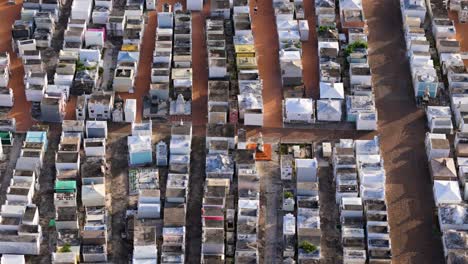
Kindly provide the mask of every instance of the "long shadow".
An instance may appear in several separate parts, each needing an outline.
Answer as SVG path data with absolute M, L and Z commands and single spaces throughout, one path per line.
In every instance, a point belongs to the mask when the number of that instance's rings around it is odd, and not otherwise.
M 387 177 L 386 194 L 388 205 L 389 220 L 393 254 L 393 263 L 444 263 L 440 238 L 433 235 L 433 199 L 423 140 L 426 131 L 424 113 L 416 108 L 412 88 L 408 61 L 405 55 L 406 48 L 402 28 L 399 0 L 384 0 L 378 1 L 364 0 L 365 13 L 368 19 L 369 32 L 370 64 L 373 75 L 373 80 L 379 117 L 379 130 Z

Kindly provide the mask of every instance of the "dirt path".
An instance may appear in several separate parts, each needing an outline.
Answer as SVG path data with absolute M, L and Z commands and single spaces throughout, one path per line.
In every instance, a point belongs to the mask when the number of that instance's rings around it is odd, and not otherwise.
M 54 184 L 56 175 L 55 160 L 55 155 L 58 149 L 58 145 L 60 141 L 61 128 L 57 125 L 52 125 L 48 133 L 48 145 L 44 157 L 41 173 L 39 176 L 39 189 L 35 194 L 33 201 L 33 203 L 37 205 L 39 209 L 39 222 L 43 231 L 43 239 L 41 245 L 41 255 L 37 256 L 30 256 L 30 263 L 46 263 L 51 260 L 51 256 L 55 249 L 57 234 L 55 227 L 49 227 L 49 221 L 55 218 L 54 195 Z
M 251 1 L 251 8 L 252 27 L 254 38 L 260 76 L 263 82 L 264 125 L 264 127 L 282 127 L 281 107 L 282 103 L 282 91 L 280 73 L 278 49 L 278 38 L 276 30 L 274 13 L 272 1 Z M 258 7 L 258 13 L 253 15 L 253 8 L 256 3 Z
M 449 17 L 454 20 L 455 25 L 456 29 L 456 37 L 459 42 L 460 40 L 461 50 L 463 52 L 468 52 L 468 23 L 460 23 L 458 19 L 458 16 L 456 12 L 449 12 Z M 468 67 L 468 60 L 464 60 L 466 66 Z
M 278 145 L 274 144 L 273 146 L 272 161 L 257 163 L 258 172 L 260 177 L 260 212 L 259 223 L 260 227 L 258 235 L 260 243 L 259 242 L 260 263 L 281 263 L 282 257 L 282 243 L 277 243 L 282 241 L 282 230 L 283 214 L 281 206 L 282 183 L 280 178 L 279 155 L 276 153 Z
M 207 117 L 208 113 L 207 102 L 208 68 L 206 42 L 206 19 L 210 13 L 210 1 L 205 1 L 203 10 L 200 12 L 192 12 L 192 56 L 193 60 L 192 67 L 193 71 L 192 110 L 192 118 L 193 130 L 195 135 L 204 135 L 206 130 Z M 187 220 L 186 253 L 188 257 L 187 263 L 200 263 L 202 231 L 201 212 L 203 190 L 205 175 L 205 137 L 193 137 L 192 142 L 191 168 L 187 206 Z
M 10 182 L 12 178 L 13 171 L 16 166 L 17 160 L 20 154 L 23 142 L 25 138 L 25 134 L 17 134 L 13 137 L 15 138 L 12 146 L 7 147 L 3 145 L 3 149 L 5 160 L 0 162 L 0 205 L 3 205 L 5 203 L 6 199 L 7 190 L 10 185 Z
M 252 18 L 252 26 L 254 34 L 260 76 L 263 81 L 264 123 L 264 127 L 282 128 L 282 99 L 283 98 L 281 80 L 279 61 L 279 51 L 277 29 L 275 25 L 275 16 L 272 1 L 251 1 L 251 11 L 255 4 L 258 6 L 258 14 L 251 12 Z M 319 96 L 318 83 L 317 44 L 317 37 L 315 31 L 315 19 L 313 1 L 304 1 L 305 14 L 310 28 L 309 36 L 309 40 L 302 43 L 302 51 L 303 75 L 305 87 L 305 93 L 307 97 L 312 97 L 316 100 Z
M 204 5 L 204 8 L 202 12 L 192 12 L 192 55 L 193 61 L 192 65 L 193 71 L 192 112 L 192 122 L 197 131 L 197 126 L 201 126 L 200 128 L 204 134 L 205 131 L 204 126 L 208 121 L 207 117 L 208 113 L 207 104 L 208 66 L 206 44 L 206 32 L 205 25 L 206 17 L 209 16 L 210 4 L 208 0 Z
M 140 48 L 140 58 L 138 66 L 138 72 L 135 81 L 135 86 L 134 93 L 118 93 L 124 99 L 137 99 L 137 114 L 136 121 L 138 122 L 142 120 L 143 108 L 143 98 L 148 92 L 150 87 L 151 69 L 154 48 L 155 46 L 155 38 L 157 23 L 156 11 L 152 11 L 147 13 L 147 23 L 145 26 L 142 44 Z
M 424 151 L 425 119 L 423 111 L 416 109 L 410 79 L 409 65 L 405 55 L 405 47 L 401 19 L 399 0 L 385 0 L 377 1 L 365 0 L 364 5 L 369 27 L 369 33 L 370 63 L 373 74 L 373 84 L 375 88 L 379 119 L 379 131 L 387 176 L 386 194 L 388 203 L 389 222 L 391 230 L 391 238 L 393 253 L 393 259 L 395 263 L 443 263 L 441 240 L 434 233 L 433 209 L 434 205 L 426 156 Z
M 9 87 L 13 90 L 14 98 L 14 104 L 8 116 L 12 118 L 16 118 L 17 126 L 17 131 L 26 131 L 34 123 L 30 113 L 31 104 L 26 101 L 25 91 L 23 77 L 24 79 L 24 69 L 21 61 L 12 50 L 11 29 L 13 22 L 20 17 L 20 13 L 22 4 L 11 5 L 7 5 L 5 0 L 0 1 L 0 17 L 2 17 L 3 23 L 0 23 L 0 51 L 2 52 L 6 51 L 10 53 L 11 62 L 10 66 L 11 76 L 10 74 Z
M 303 74 L 305 89 L 305 97 L 311 97 L 315 99 L 319 99 L 320 92 L 319 89 L 319 80 L 318 57 L 318 47 L 316 29 L 316 19 L 315 12 L 314 1 L 303 1 L 304 5 L 305 17 L 308 21 L 309 29 L 309 37 L 308 41 L 302 43 L 302 52 Z
M 319 184 L 320 218 L 321 223 L 320 227 L 322 231 L 321 246 L 321 251 L 322 257 L 321 264 L 326 264 L 341 263 L 342 257 L 341 233 L 337 226 L 339 222 L 339 212 L 338 207 L 336 204 L 336 186 L 334 181 L 332 168 L 327 160 L 323 160 L 319 158 L 319 172 L 318 170 Z
M 201 137 L 193 137 L 192 141 L 191 166 L 189 185 L 189 189 L 187 205 L 186 227 L 187 231 L 186 238 L 186 253 L 187 259 L 186 263 L 195 264 L 200 263 L 201 251 L 202 227 L 201 215 L 202 199 L 204 191 L 203 192 L 205 177 L 205 138 Z
M 116 263 L 127 263 L 132 252 L 133 248 L 130 241 L 122 239 L 121 234 L 125 229 L 125 213 L 127 209 L 128 201 L 128 197 L 127 193 L 128 187 L 128 154 L 126 141 L 127 139 L 126 135 L 116 134 L 111 134 L 108 139 L 107 144 L 107 149 L 106 158 L 108 161 L 108 165 L 110 168 L 110 173 L 106 173 L 106 189 L 112 193 L 105 196 L 112 199 L 106 201 L 106 207 L 110 216 L 111 221 L 109 230 L 111 240 L 107 243 L 110 248 L 109 252 L 111 253 L 110 260 Z

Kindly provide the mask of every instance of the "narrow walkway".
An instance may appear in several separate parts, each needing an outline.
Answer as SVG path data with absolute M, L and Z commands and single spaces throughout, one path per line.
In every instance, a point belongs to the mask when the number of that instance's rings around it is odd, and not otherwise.
M 17 161 L 20 155 L 24 139 L 25 139 L 25 134 L 16 134 L 14 140 L 13 145 L 8 147 L 4 146 L 4 155 L 5 159 L 0 162 L 0 205 L 5 204 L 7 196 L 7 189 L 9 188 L 11 179 L 12 179 L 13 171 L 15 169 Z
M 205 130 L 204 128 L 208 120 L 207 97 L 208 75 L 208 68 L 206 44 L 206 39 L 205 18 L 209 16 L 210 10 L 210 1 L 205 1 L 203 12 L 192 12 L 192 56 L 193 60 L 192 65 L 193 74 L 192 107 L 192 117 L 193 125 L 196 126 L 201 126 L 201 131 L 194 131 L 195 133 L 199 132 L 204 134 Z
M 261 78 L 263 82 L 264 123 L 264 127 L 282 127 L 282 88 L 281 84 L 278 49 L 279 50 L 277 31 L 273 6 L 270 0 L 264 1 L 251 1 L 250 5 L 252 22 L 252 28 L 254 36 L 256 52 L 258 60 L 258 66 Z M 253 10 L 256 3 L 258 7 L 258 13 L 254 15 Z
M 56 174 L 55 169 L 55 155 L 58 150 L 60 139 L 61 130 L 59 124 L 52 124 L 48 134 L 48 144 L 47 149 L 44 155 L 43 162 L 40 175 L 38 179 L 39 183 L 39 190 L 36 191 L 32 202 L 39 208 L 39 223 L 41 226 L 43 231 L 42 236 L 42 241 L 40 247 L 41 254 L 36 256 L 29 256 L 30 263 L 46 263 L 50 262 L 52 253 L 55 251 L 57 240 L 57 233 L 54 227 L 49 227 L 49 222 L 51 219 L 55 219 L 54 194 L 54 185 Z
M 0 23 L 0 52 L 9 52 L 11 61 L 10 68 L 11 73 L 9 83 L 9 87 L 13 90 L 14 98 L 14 103 L 13 107 L 8 115 L 11 118 L 15 118 L 17 123 L 17 131 L 27 131 L 35 121 L 31 118 L 30 110 L 32 104 L 26 101 L 25 89 L 23 80 L 24 76 L 24 70 L 21 59 L 16 56 L 12 49 L 12 44 L 11 29 L 12 25 L 17 18 L 19 20 L 22 4 L 8 5 L 6 0 L 2 0 L 0 3 L 0 16 L 3 20 L 3 23 Z
M 459 22 L 457 12 L 453 11 L 454 12 L 449 12 L 449 17 L 454 20 L 455 25 L 456 29 L 456 37 L 459 42 L 460 40 L 461 50 L 463 52 L 468 52 L 468 23 L 461 23 Z M 468 67 L 468 60 L 465 60 L 465 66 Z
M 155 38 L 157 23 L 157 17 L 155 11 L 151 11 L 147 13 L 147 23 L 144 30 L 144 34 L 140 51 L 140 58 L 138 66 L 138 72 L 135 81 L 135 86 L 134 93 L 119 93 L 122 99 L 137 99 L 137 112 L 136 121 L 139 122 L 142 120 L 143 108 L 143 97 L 148 93 L 150 85 L 151 79 L 151 70 L 153 55 L 155 44 Z
M 399 0 L 364 0 L 364 7 L 369 27 L 369 33 L 370 63 L 373 74 L 373 84 L 375 88 L 379 119 L 379 132 L 381 139 L 381 144 L 387 177 L 386 194 L 388 205 L 389 221 L 394 263 L 444 263 L 440 238 L 436 233 L 433 218 L 433 210 L 434 206 L 431 183 L 428 168 L 428 164 L 424 149 L 425 121 L 424 111 L 416 109 L 411 83 L 409 65 L 405 55 L 406 50 L 402 28 Z
M 318 142 L 315 142 L 314 147 L 319 166 L 318 174 L 319 184 L 320 218 L 320 228 L 322 233 L 321 244 L 321 252 L 322 258 L 320 263 L 323 264 L 342 263 L 342 255 L 341 232 L 340 228 L 337 228 L 337 224 L 339 223 L 340 215 L 336 201 L 336 187 L 333 175 L 333 169 L 329 161 L 320 156 L 321 149 L 317 148 Z
M 106 173 L 106 207 L 108 211 L 110 223 L 110 227 L 108 233 L 111 239 L 108 241 L 109 259 L 113 263 L 128 263 L 130 255 L 132 252 L 132 241 L 122 238 L 121 234 L 125 231 L 125 226 L 127 219 L 125 216 L 126 211 L 128 207 L 130 197 L 127 195 L 128 185 L 128 163 L 126 154 L 121 154 L 127 152 L 127 148 L 126 143 L 127 139 L 127 135 L 118 135 L 113 133 L 107 138 L 106 156 L 110 173 Z
M 201 263 L 202 228 L 202 220 L 201 216 L 202 208 L 202 201 L 204 193 L 205 173 L 205 160 L 206 156 L 205 152 L 206 146 L 204 137 L 194 136 L 192 140 L 192 148 L 190 166 L 189 193 L 188 194 L 186 220 L 186 253 L 187 259 L 186 263 L 193 264 Z
M 189 191 L 187 204 L 186 225 L 187 234 L 186 237 L 186 256 L 188 256 L 186 263 L 200 263 L 201 255 L 202 233 L 202 224 L 201 215 L 203 192 L 205 173 L 205 153 L 206 147 L 204 138 L 207 120 L 207 96 L 208 74 L 206 42 L 206 32 L 205 28 L 206 22 L 206 17 L 209 17 L 210 9 L 210 1 L 205 1 L 203 10 L 199 12 L 192 11 L 192 56 L 193 60 L 192 65 L 193 74 L 192 107 L 192 118 L 194 135 L 202 135 L 200 136 L 194 136 L 192 140 L 191 169 L 189 184 Z
M 318 48 L 316 26 L 316 21 L 314 1 L 304 1 L 305 17 L 308 21 L 309 31 L 309 37 L 308 41 L 302 43 L 302 54 L 303 72 L 303 76 L 305 88 L 305 96 L 310 98 L 311 96 L 314 100 L 319 99 L 320 92 L 319 89 L 319 80 L 318 57 Z
M 260 263 L 282 263 L 282 244 L 278 243 L 282 238 L 283 215 L 282 206 L 282 190 L 283 184 L 280 177 L 279 156 L 277 153 L 278 145 L 276 142 L 272 142 L 273 153 L 271 161 L 257 163 L 258 173 L 260 177 L 260 209 L 259 226 L 260 226 L 258 234 L 260 243 L 259 244 Z

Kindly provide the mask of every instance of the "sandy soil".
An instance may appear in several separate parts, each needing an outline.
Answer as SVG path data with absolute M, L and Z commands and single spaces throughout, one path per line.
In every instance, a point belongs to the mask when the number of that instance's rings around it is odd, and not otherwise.
M 149 90 L 150 84 L 150 78 L 152 61 L 152 57 L 155 45 L 155 36 L 157 24 L 157 20 L 156 11 L 151 11 L 146 13 L 147 17 L 147 22 L 145 26 L 142 44 L 140 50 L 140 60 L 138 66 L 138 73 L 135 78 L 135 86 L 134 93 L 117 93 L 123 99 L 137 99 L 137 110 L 136 121 L 142 121 L 143 105 L 143 98 Z M 66 108 L 66 119 L 74 119 L 75 117 L 76 96 L 71 96 Z M 162 3 L 158 3 L 158 9 L 160 10 L 162 6 Z M 114 3 L 114 8 L 117 8 L 118 3 Z
M 468 50 L 468 23 L 464 23 L 464 24 L 459 22 L 457 13 L 455 12 L 449 12 L 449 17 L 454 20 L 457 33 L 456 36 L 458 41 L 459 40 L 460 41 L 461 49 L 462 52 L 467 52 Z M 468 60 L 464 60 L 466 66 L 468 67 Z
M 200 263 L 201 251 L 202 227 L 201 217 L 202 199 L 204 192 L 203 192 L 205 177 L 205 137 L 193 137 L 192 142 L 192 148 L 190 169 L 189 190 L 187 206 L 186 225 L 187 234 L 186 235 L 186 251 L 187 259 L 186 263 L 195 264 Z
M 23 78 L 24 78 L 24 69 L 20 58 L 19 58 L 12 52 L 11 39 L 11 27 L 14 21 L 19 18 L 22 4 L 8 5 L 6 0 L 2 0 L 0 3 L 0 17 L 2 17 L 3 23 L 0 23 L 0 51 L 3 52 L 5 51 L 10 52 L 11 64 L 10 68 L 11 74 L 10 76 L 9 87 L 13 89 L 14 99 L 14 105 L 8 116 L 11 117 L 16 118 L 17 126 L 17 131 L 25 131 L 34 123 L 30 113 L 31 104 L 26 101 Z
M 369 27 L 370 64 L 373 72 L 373 82 L 376 93 L 376 100 L 379 116 L 379 131 L 387 176 L 387 197 L 393 254 L 395 263 L 443 263 L 441 239 L 434 233 L 432 186 L 430 180 L 423 140 L 426 131 L 424 112 L 416 108 L 410 81 L 409 65 L 405 55 L 405 46 L 398 0 L 375 1 L 365 0 L 364 5 Z
M 152 60 L 152 56 L 155 43 L 155 30 L 157 26 L 157 22 L 156 11 L 147 12 L 148 18 L 143 39 L 143 43 L 141 48 L 138 75 L 136 76 L 135 91 L 133 94 L 125 93 L 119 93 L 124 100 L 130 98 L 137 99 L 137 121 L 140 121 L 142 116 L 142 108 L 143 98 L 149 90 L 150 82 L 150 75 Z M 32 119 L 29 111 L 31 104 L 26 101 L 23 82 L 24 70 L 20 59 L 13 55 L 12 58 L 12 75 L 10 79 L 10 85 L 14 92 L 15 103 L 9 116 L 17 118 L 17 131 L 26 131 L 34 123 Z M 9 22 L 0 24 L 0 51 L 11 51 L 11 26 L 15 19 L 19 18 L 21 5 L 10 6 L 5 4 L 6 0 L 3 0 L 0 6 L 0 15 L 7 18 Z M 206 98 L 206 93 L 196 92 L 203 89 L 203 79 L 197 76 L 203 76 L 202 72 L 198 74 L 195 66 L 194 69 L 195 73 L 194 82 L 194 97 L 198 104 L 199 109 L 202 104 L 206 110 L 206 100 L 204 105 L 202 101 L 196 98 Z M 72 119 L 75 117 L 76 96 L 71 96 L 66 108 L 66 119 Z M 198 58 L 194 58 L 194 64 L 203 66 L 203 61 Z M 157 4 L 160 11 L 163 2 Z M 204 45 L 203 42 L 199 42 L 199 49 Z M 174 3 L 179 1 L 165 1 Z M 198 15 L 194 15 L 195 21 Z M 203 37 L 205 34 L 197 34 Z M 202 32 L 201 27 L 198 32 Z M 197 48 L 194 44 L 194 50 Z M 206 66 L 206 57 L 204 60 Z M 200 124 L 205 121 L 201 120 Z M 206 83 L 204 86 L 206 91 Z
M 320 167 L 318 172 L 319 182 L 320 217 L 322 234 L 321 243 L 321 253 L 322 255 L 321 264 L 326 264 L 341 263 L 342 257 L 341 233 L 337 226 L 339 222 L 339 210 L 336 204 L 336 187 L 333 175 L 333 170 L 328 161 L 323 159 L 319 156 L 317 150 L 316 157 L 318 158 Z
M 13 53 L 11 43 L 11 27 L 14 21 L 15 20 L 20 18 L 21 7 L 22 7 L 21 1 L 16 1 L 20 3 L 13 6 L 6 4 L 7 0 L 2 0 L 0 6 L 0 16 L 6 18 L 5 23 L 0 23 L 0 51 L 6 51 L 10 52 L 11 62 L 11 73 L 9 85 L 13 90 L 14 96 L 14 105 L 8 116 L 16 118 L 17 126 L 17 131 L 23 132 L 28 130 L 32 125 L 36 123 L 32 118 L 30 113 L 31 103 L 26 101 L 24 81 L 23 82 L 24 74 L 24 69 L 21 58 L 17 57 L 15 53 Z M 72 96 L 69 103 L 67 105 L 67 113 L 66 118 L 71 119 L 75 117 L 75 104 L 76 98 Z M 56 34 L 61 29 L 59 24 L 56 29 Z M 54 38 L 57 37 L 55 33 Z
M 408 64 L 404 54 L 405 50 L 401 24 L 399 5 L 398 0 L 385 0 L 377 1 L 365 0 L 365 9 L 369 27 L 370 63 L 374 74 L 373 78 L 379 115 L 379 129 L 387 174 L 387 194 L 394 259 L 394 263 L 443 263 L 440 239 L 434 234 L 433 207 L 431 186 L 424 149 L 425 118 L 423 112 L 415 107 L 410 81 Z M 273 10 L 270 1 L 258 1 L 258 14 L 253 16 L 253 26 L 259 59 L 260 73 L 264 83 L 265 125 L 264 136 L 274 139 L 298 138 L 310 140 L 327 140 L 339 138 L 369 138 L 376 133 L 359 133 L 355 131 L 314 129 L 301 131 L 296 129 L 276 129 L 282 126 L 280 106 L 282 96 L 279 73 L 278 50 L 277 42 L 276 27 L 271 26 L 274 22 Z M 206 52 L 204 46 L 203 17 L 198 13 L 194 13 L 193 20 L 194 79 L 194 113 L 195 127 L 202 131 L 206 112 Z M 141 105 L 143 96 L 149 88 L 149 70 L 152 51 L 154 47 L 154 34 L 157 23 L 155 12 L 151 12 L 149 17 L 142 48 L 141 58 L 135 93 L 124 98 L 138 98 L 138 121 L 141 117 Z M 25 100 L 23 80 L 23 70 L 20 60 L 13 57 L 11 86 L 15 95 L 15 104 L 10 115 L 17 118 L 18 130 L 26 130 L 32 123 L 29 112 L 30 105 Z M 0 51 L 10 50 L 11 26 L 14 19 L 18 17 L 20 6 L 7 6 L 3 0 L 0 6 L 0 15 L 5 18 L 5 23 L 0 23 Z M 307 95 L 315 98 L 317 91 L 313 89 L 317 69 L 313 59 L 316 42 L 312 33 L 311 38 L 304 46 L 304 57 L 311 58 L 304 61 L 304 76 L 307 87 Z M 464 51 L 468 50 L 468 38 L 466 25 L 456 25 Z M 309 26 L 313 30 L 314 21 L 311 4 L 306 1 L 306 13 L 309 18 Z M 249 129 L 249 135 L 253 135 L 260 129 Z M 188 250 L 194 254 L 191 244 Z M 195 251 L 196 242 L 193 247 Z
M 205 29 L 206 19 L 209 15 L 210 6 L 210 2 L 208 1 L 204 3 L 204 8 L 202 12 L 192 12 L 192 37 L 193 81 L 192 121 L 196 131 L 199 126 L 204 126 L 208 121 L 207 117 L 208 113 L 207 104 L 208 66 L 206 44 L 206 31 Z M 206 131 L 202 128 L 200 132 L 204 133 Z
M 277 29 L 275 25 L 275 19 L 272 1 L 251 1 L 251 11 L 255 5 L 258 7 L 258 14 L 251 12 L 253 25 L 253 29 L 258 60 L 258 64 L 261 78 L 264 83 L 263 99 L 264 101 L 264 127 L 270 127 L 279 128 L 283 126 L 282 121 L 282 89 L 278 53 L 279 49 L 278 42 Z M 303 74 L 306 96 L 316 99 L 319 97 L 318 83 L 317 40 L 315 30 L 315 19 L 313 1 L 304 1 L 305 13 L 310 29 L 309 40 L 302 45 L 303 56 L 302 60 L 303 66 Z
M 72 120 L 76 119 L 76 105 L 77 97 L 75 96 L 70 96 L 69 100 L 67 103 L 66 107 L 65 120 Z
M 250 1 L 250 5 L 253 31 L 260 75 L 263 82 L 264 123 L 264 127 L 282 127 L 281 108 L 282 92 L 278 54 L 279 47 L 275 23 L 274 12 L 272 5 L 272 1 Z M 258 10 L 257 14 L 253 15 L 253 8 L 256 4 L 258 6 Z
M 4 204 L 6 200 L 7 189 L 10 185 L 10 181 L 12 178 L 12 174 L 21 151 L 22 146 L 25 136 L 24 134 L 16 134 L 15 139 L 12 146 L 3 146 L 3 152 L 5 160 L 0 161 L 0 204 Z
M 57 233 L 55 228 L 48 226 L 50 220 L 55 218 L 54 195 L 54 184 L 56 172 L 55 165 L 55 156 L 60 139 L 61 128 L 57 125 L 50 126 L 50 129 L 48 135 L 48 142 L 47 151 L 45 152 L 43 164 L 39 178 L 40 189 L 36 192 L 33 201 L 39 208 L 40 224 L 43 231 L 43 240 L 41 244 L 41 255 L 37 256 L 30 256 L 30 263 L 46 263 L 50 261 L 52 252 L 55 252 Z
M 138 66 L 138 73 L 135 80 L 135 86 L 134 93 L 131 94 L 127 93 L 118 93 L 124 99 L 137 99 L 137 115 L 136 120 L 141 122 L 143 107 L 143 98 L 149 90 L 150 84 L 150 78 L 152 61 L 152 57 L 155 45 L 155 36 L 157 24 L 157 19 L 155 10 L 147 13 L 148 18 L 140 50 L 140 60 Z
M 249 137 L 254 137 L 260 132 L 262 132 L 264 137 L 276 140 L 282 140 L 293 141 L 302 140 L 310 142 L 321 140 L 332 140 L 337 139 L 344 138 L 359 139 L 357 138 L 367 139 L 372 138 L 375 132 L 371 133 L 367 132 L 352 130 L 331 130 L 318 128 L 310 129 L 298 129 L 290 128 L 292 129 L 276 128 L 255 128 L 249 127 L 247 129 Z
M 282 226 L 284 212 L 282 210 L 282 190 L 283 184 L 281 180 L 279 163 L 278 146 L 275 141 L 272 145 L 273 152 L 271 161 L 257 163 L 258 173 L 260 177 L 260 210 L 259 225 L 260 227 L 258 233 L 259 243 L 260 263 L 281 263 L 282 257 Z
M 106 173 L 106 207 L 110 216 L 110 225 L 109 231 L 111 240 L 108 243 L 110 256 L 109 257 L 110 261 L 114 261 L 116 263 L 128 259 L 133 250 L 132 242 L 121 238 L 121 234 L 125 229 L 125 213 L 127 209 L 128 201 L 128 164 L 127 135 L 114 133 L 109 136 L 107 143 L 107 149 L 106 158 L 108 161 L 108 168 L 110 168 L 110 173 Z
M 192 67 L 193 69 L 193 87 L 192 120 L 195 128 L 199 127 L 204 132 L 203 128 L 207 121 L 207 87 L 208 77 L 205 38 L 205 17 L 209 12 L 209 3 L 205 3 L 203 12 L 194 12 L 192 16 L 192 39 L 193 61 Z M 136 98 L 138 103 L 137 121 L 141 120 L 142 114 L 142 97 L 147 94 L 150 84 L 150 76 L 152 61 L 152 56 L 155 44 L 155 32 L 157 25 L 157 13 L 154 11 L 148 13 L 148 23 L 146 27 L 141 50 L 138 74 L 136 78 L 136 88 L 134 94 L 120 93 L 123 98 Z M 177 2 L 181 2 L 185 9 L 185 1 L 168 0 L 170 1 L 162 1 L 158 3 L 158 10 L 161 10 L 163 4 L 168 3 L 173 4 Z
M 314 1 L 304 1 L 305 18 L 308 20 L 309 30 L 309 37 L 308 41 L 302 43 L 302 51 L 303 75 L 305 87 L 305 97 L 311 97 L 315 99 L 319 99 L 319 77 L 318 60 L 317 62 L 318 54 L 318 50 L 317 35 L 315 30 L 316 26 L 316 19 L 315 12 Z
M 440 238 L 434 232 L 432 192 L 424 149 L 425 118 L 423 112 L 415 107 L 414 96 L 411 88 L 409 68 L 405 54 L 405 49 L 398 1 L 387 0 L 378 2 L 367 0 L 365 4 L 365 10 L 369 25 L 370 62 L 373 73 L 373 80 L 376 91 L 376 101 L 379 112 L 379 129 L 387 174 L 387 194 L 394 259 L 395 263 L 443 263 Z M 265 80 L 265 92 L 264 97 L 266 109 L 274 109 L 279 94 L 280 85 L 271 85 L 279 82 L 277 58 L 271 58 L 277 54 L 277 50 L 261 48 L 268 43 L 273 43 L 274 29 L 262 27 L 256 37 L 260 58 L 259 62 L 262 76 Z M 315 129 L 311 130 L 279 129 L 270 127 L 261 129 L 249 129 L 249 137 L 261 130 L 266 138 L 285 139 L 329 140 L 339 138 L 369 138 L 378 133 L 364 133 L 355 131 Z M 254 17 L 254 25 L 258 27 L 258 21 L 271 24 L 273 19 L 271 4 L 263 2 L 259 4 L 259 14 Z M 275 120 L 274 114 L 267 111 L 265 124 L 274 124 Z M 263 63 L 273 66 L 262 69 Z M 270 73 L 271 79 L 266 78 Z

